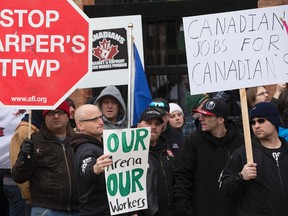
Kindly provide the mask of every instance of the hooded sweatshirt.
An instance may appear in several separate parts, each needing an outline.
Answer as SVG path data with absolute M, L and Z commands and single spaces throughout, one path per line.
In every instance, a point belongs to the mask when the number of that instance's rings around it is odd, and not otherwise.
M 91 136 L 83 134 L 76 134 L 71 142 L 72 147 L 73 146 L 76 153 L 75 160 L 76 173 L 76 177 L 78 184 L 78 189 L 80 205 L 80 215 L 104 215 L 110 215 L 107 196 L 106 192 L 105 177 L 104 173 L 99 174 L 101 175 L 96 175 L 93 170 L 93 166 L 95 165 L 97 160 L 103 153 L 103 146 L 102 142 Z
M 105 96 L 109 96 L 114 98 L 118 101 L 119 105 L 119 111 L 117 121 L 116 123 L 113 123 L 103 116 L 104 125 L 104 129 L 116 129 L 127 128 L 126 113 L 126 108 L 125 103 L 120 92 L 115 86 L 111 85 L 110 85 L 103 89 L 102 91 L 95 101 L 94 104 L 98 106 L 98 107 L 102 107 L 100 105 L 102 100 Z

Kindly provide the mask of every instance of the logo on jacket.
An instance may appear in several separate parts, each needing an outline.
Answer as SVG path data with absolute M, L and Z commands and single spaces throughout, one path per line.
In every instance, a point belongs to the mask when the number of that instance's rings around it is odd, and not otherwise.
M 174 155 L 172 151 L 168 149 L 166 151 L 169 157 L 174 157 Z
M 84 174 L 85 172 L 85 170 L 89 162 L 91 162 L 91 157 L 87 158 L 82 161 L 81 170 Z

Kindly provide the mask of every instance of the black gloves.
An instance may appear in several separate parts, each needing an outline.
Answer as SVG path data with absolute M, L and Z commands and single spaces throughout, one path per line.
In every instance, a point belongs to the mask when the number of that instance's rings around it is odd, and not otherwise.
M 34 153 L 33 154 L 34 150 L 33 141 L 31 139 L 27 138 L 26 138 L 21 145 L 20 150 L 21 157 L 23 161 L 30 161 L 30 160 Z

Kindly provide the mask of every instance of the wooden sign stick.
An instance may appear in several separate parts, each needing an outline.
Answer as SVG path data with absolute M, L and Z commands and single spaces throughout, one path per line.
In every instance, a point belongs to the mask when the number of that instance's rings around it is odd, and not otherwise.
M 239 90 L 240 95 L 241 109 L 242 115 L 242 119 L 244 135 L 245 145 L 246 153 L 247 163 L 253 163 L 253 157 L 252 148 L 251 137 L 249 119 L 248 108 L 247 101 L 246 90 L 242 88 L 242 89 Z

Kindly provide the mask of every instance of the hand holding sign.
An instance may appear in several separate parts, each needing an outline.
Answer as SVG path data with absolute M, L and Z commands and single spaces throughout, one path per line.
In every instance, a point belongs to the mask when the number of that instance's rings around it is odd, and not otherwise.
M 100 175 L 100 174 L 106 170 L 104 169 L 112 164 L 112 159 L 111 155 L 107 154 L 101 156 L 97 159 L 96 163 L 93 168 L 94 172 L 96 175 Z

